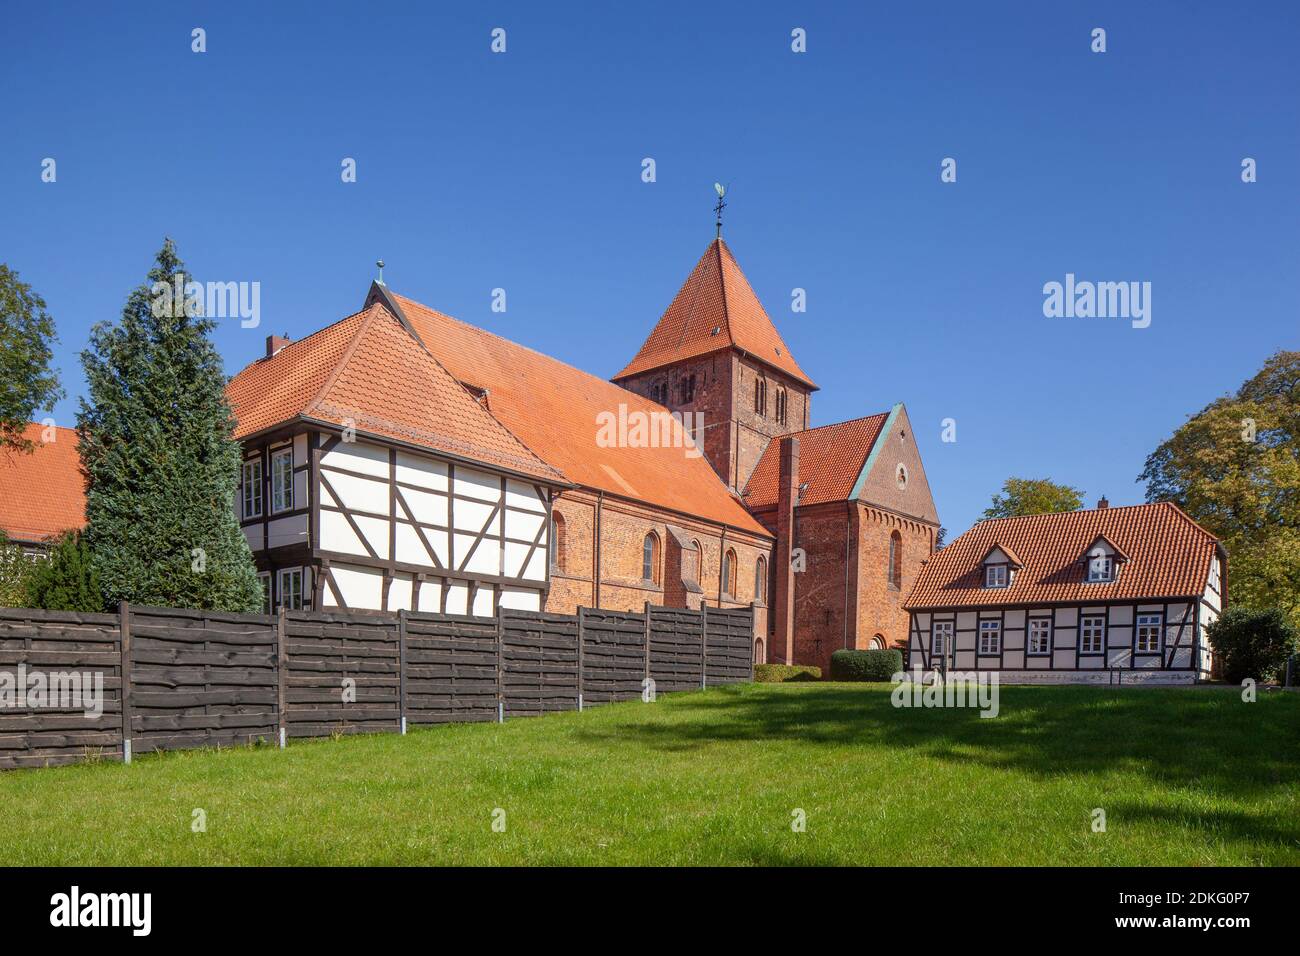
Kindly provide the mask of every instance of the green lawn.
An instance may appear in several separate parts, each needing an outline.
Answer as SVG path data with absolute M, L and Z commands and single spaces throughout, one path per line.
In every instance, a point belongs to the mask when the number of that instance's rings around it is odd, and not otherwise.
M 294 743 L 288 747 L 185 752 L 140 758 L 131 766 L 109 763 L 0 773 L 0 864 L 1089 864 L 1300 864 L 1300 695 L 1275 692 L 1247 705 L 1234 690 L 1004 686 L 998 719 L 980 719 L 975 711 L 894 709 L 884 685 L 792 684 L 738 686 L 506 723 L 446 726 L 388 735 Z M 1107 833 L 1092 833 L 1091 810 L 1106 810 Z M 206 810 L 207 832 L 191 832 L 193 809 Z M 806 812 L 807 832 L 791 832 L 793 809 Z M 505 833 L 491 829 L 494 808 L 505 809 Z

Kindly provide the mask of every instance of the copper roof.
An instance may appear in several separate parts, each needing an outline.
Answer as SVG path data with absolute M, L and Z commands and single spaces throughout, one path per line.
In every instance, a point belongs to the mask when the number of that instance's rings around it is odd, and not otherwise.
M 904 605 L 907 609 L 1092 602 L 1203 595 L 1218 540 L 1169 501 L 1160 503 L 998 519 L 983 521 L 934 554 L 922 570 Z M 1101 535 L 1130 557 L 1112 582 L 1087 583 L 1085 553 Z M 984 588 L 981 562 L 994 545 L 1015 553 L 1024 564 L 1007 588 Z
M 649 336 L 629 364 L 614 377 L 614 381 L 690 358 L 733 347 L 782 372 L 812 389 L 817 388 L 794 360 L 788 348 L 763 308 L 725 242 L 719 238 L 711 243 Z
M 78 437 L 73 429 L 51 426 L 54 441 L 44 442 L 45 426 L 32 422 L 25 430 L 23 438 L 34 443 L 34 449 L 26 454 L 6 449 L 0 452 L 0 527 L 11 541 L 39 542 L 68 530 L 80 529 L 85 523 L 85 488 L 77 449 Z

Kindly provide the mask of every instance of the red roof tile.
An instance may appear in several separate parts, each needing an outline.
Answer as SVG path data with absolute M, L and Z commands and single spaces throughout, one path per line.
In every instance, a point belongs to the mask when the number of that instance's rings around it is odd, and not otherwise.
M 7 450 L 0 453 L 0 527 L 13 542 L 39 542 L 67 530 L 79 529 L 85 525 L 85 490 L 77 448 L 77 433 L 70 428 L 53 427 L 54 441 L 43 442 L 45 426 L 31 422 L 24 431 L 24 438 L 36 444 L 30 455 Z
M 376 302 L 366 309 L 243 369 L 228 385 L 227 392 L 237 423 L 235 438 L 242 438 L 300 417 L 342 426 L 352 423 L 358 432 L 381 436 L 549 481 L 563 481 L 562 476 L 530 451 L 477 401 L 400 323 L 385 306 Z
M 910 609 L 1087 602 L 1192 596 L 1204 593 L 1217 539 L 1170 502 L 982 521 L 935 554 L 923 568 L 904 606 Z M 1102 535 L 1129 557 L 1111 583 L 1087 583 L 1084 556 L 1091 545 Z M 983 588 L 981 562 L 993 545 L 1012 550 L 1024 564 L 1008 588 Z
M 525 445 L 573 483 L 692 515 L 759 535 L 771 536 L 729 492 L 703 456 L 689 456 L 684 447 L 602 447 L 597 441 L 599 416 L 603 413 L 618 415 L 622 404 L 628 413 L 667 414 L 663 407 L 611 383 L 511 341 L 445 315 L 400 295 L 392 296 L 413 327 L 441 363 L 460 381 L 487 392 L 486 407 Z M 673 421 L 673 436 L 682 435 L 680 423 Z
M 797 499 L 800 506 L 849 500 L 858 477 L 888 417 L 888 412 L 792 433 L 799 441 L 799 484 L 809 484 Z M 745 502 L 751 509 L 760 510 L 777 504 L 779 479 L 780 439 L 774 437 L 768 444 L 753 471 L 745 488 Z
M 641 372 L 731 347 L 741 349 L 756 359 L 783 372 L 812 389 L 816 387 L 793 359 L 788 348 L 765 311 L 726 244 L 720 238 L 712 242 L 632 361 L 613 378 L 615 382 Z

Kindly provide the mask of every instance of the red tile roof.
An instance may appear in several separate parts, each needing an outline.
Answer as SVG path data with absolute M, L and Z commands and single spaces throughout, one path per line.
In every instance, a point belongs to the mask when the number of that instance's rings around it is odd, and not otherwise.
M 69 428 L 53 427 L 53 442 L 42 441 L 46 426 L 31 422 L 24 431 L 24 438 L 36 445 L 29 455 L 8 450 L 0 451 L 0 527 L 12 542 L 39 542 L 68 530 L 79 529 L 85 525 L 85 491 L 77 448 L 77 433 Z
M 564 481 L 558 472 L 531 452 L 478 402 L 400 323 L 385 306 L 376 304 L 243 369 L 228 385 L 227 392 L 237 423 L 235 438 L 243 438 L 300 417 L 342 426 L 352 423 L 358 432 L 381 436 L 550 481 Z
M 791 433 L 799 442 L 799 484 L 809 483 L 797 501 L 802 506 L 849 499 L 857 479 L 888 417 L 888 413 L 880 413 L 862 418 Z M 745 488 L 744 501 L 754 511 L 777 505 L 779 479 L 780 439 L 774 437 L 768 444 L 753 471 Z
M 401 295 L 392 296 L 413 327 L 443 365 L 460 381 L 487 392 L 486 403 L 490 412 L 529 448 L 575 484 L 692 515 L 766 537 L 771 536 L 728 491 L 704 456 L 690 457 L 684 447 L 602 447 L 597 442 L 599 416 L 603 413 L 618 415 L 620 404 L 630 413 L 667 414 L 663 407 L 611 383 L 511 341 L 438 312 Z M 673 421 L 673 436 L 682 435 L 681 424 Z
M 756 359 L 783 372 L 812 389 L 816 387 L 794 360 L 788 348 L 765 311 L 726 244 L 719 238 L 712 242 L 632 361 L 613 378 L 615 382 L 641 372 L 731 347 L 741 349 Z
M 924 567 L 904 605 L 907 609 L 1067 603 L 1192 596 L 1204 593 L 1217 540 L 1171 502 L 982 521 L 935 554 Z M 1129 556 L 1112 583 L 1087 583 L 1084 556 L 1091 545 L 1102 535 Z M 1009 587 L 996 589 L 983 588 L 981 562 L 994 544 L 1013 551 L 1024 563 Z

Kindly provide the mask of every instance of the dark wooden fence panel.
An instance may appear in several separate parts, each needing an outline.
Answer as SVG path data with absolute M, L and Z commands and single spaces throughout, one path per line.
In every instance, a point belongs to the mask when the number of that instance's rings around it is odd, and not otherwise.
M 702 672 L 705 660 L 703 650 L 703 614 L 691 610 L 651 606 L 648 611 L 651 621 L 650 677 L 655 681 L 656 693 L 697 690 L 702 687 Z
M 706 668 L 707 686 L 711 686 L 752 680 L 753 636 L 753 617 L 751 609 L 723 609 L 705 607 L 704 612 L 704 625 L 707 633 Z
M 340 611 L 314 612 L 297 611 L 286 614 L 286 641 L 287 659 L 285 723 L 289 737 L 313 737 L 364 732 L 392 732 L 400 728 L 399 691 L 399 621 L 397 616 Z
M 164 749 L 243 744 L 258 740 L 273 742 L 277 734 L 277 636 L 272 617 L 205 611 L 132 607 L 129 612 L 130 656 L 130 739 L 133 754 Z
M 121 757 L 122 726 L 121 691 L 121 646 L 118 615 L 63 612 L 23 609 L 0 609 L 0 670 L 7 671 L 14 683 L 12 705 L 0 709 L 0 768 L 38 767 L 69 763 L 105 755 Z M 75 707 L 18 707 L 18 679 L 21 667 L 25 686 L 27 671 L 88 675 L 93 685 L 97 673 L 101 682 L 101 715 L 87 716 L 84 697 Z
M 497 720 L 497 625 L 495 620 L 460 616 L 411 613 L 406 615 L 405 712 L 409 725 Z
M 275 616 L 124 606 L 115 615 L 0 608 L 0 669 L 15 680 L 20 669 L 101 680 L 100 712 L 87 716 L 84 699 L 65 707 L 0 705 L 0 768 L 46 766 L 103 756 L 118 758 L 147 751 L 364 732 L 397 732 L 407 725 L 493 720 L 576 709 L 579 705 L 640 698 L 646 677 L 663 693 L 752 679 L 752 613 L 747 609 L 694 611 L 647 606 L 642 613 L 583 609 L 575 616 L 502 609 L 495 619 L 403 612 L 397 615 L 358 611 L 284 612 Z
M 500 614 L 502 626 L 502 673 L 505 716 L 531 716 L 551 712 L 576 709 L 578 696 L 578 620 L 573 616 L 503 609 Z
M 600 703 L 636 699 L 641 697 L 645 675 L 645 614 L 584 608 L 582 617 L 583 643 L 582 690 L 585 703 Z

